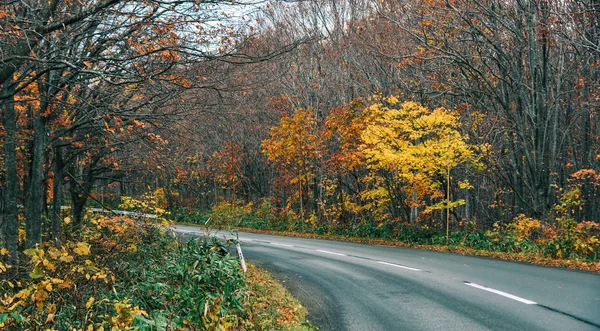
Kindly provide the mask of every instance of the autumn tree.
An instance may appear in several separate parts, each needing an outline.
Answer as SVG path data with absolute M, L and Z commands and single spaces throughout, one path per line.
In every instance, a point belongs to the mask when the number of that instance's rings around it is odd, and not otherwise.
M 121 158 L 131 145 L 145 143 L 162 145 L 163 141 L 157 132 L 165 119 L 183 111 L 183 107 L 167 104 L 186 90 L 193 88 L 213 88 L 204 84 L 205 80 L 187 70 L 197 63 L 218 62 L 234 66 L 270 59 L 293 48 L 299 41 L 295 40 L 288 45 L 259 54 L 249 54 L 239 47 L 257 31 L 247 24 L 232 24 L 238 16 L 228 13 L 225 7 L 244 9 L 245 1 L 180 1 L 173 3 L 111 0 L 91 1 L 84 4 L 59 0 L 47 2 L 33 0 L 3 3 L 0 7 L 1 44 L 3 52 L 0 56 L 0 105 L 3 110 L 3 126 L 6 131 L 4 139 L 3 216 L 1 225 L 7 246 L 13 258 L 17 259 L 17 206 L 20 198 L 25 203 L 27 231 L 26 246 L 33 246 L 42 240 L 41 222 L 47 199 L 46 188 L 51 177 L 54 190 L 54 226 L 58 226 L 57 221 L 63 183 L 67 180 L 73 203 L 73 217 L 77 223 L 81 221 L 83 207 L 91 195 L 97 179 L 113 180 L 139 167 L 135 165 L 122 166 Z M 19 167 L 16 156 L 19 125 L 30 127 L 31 144 L 26 147 L 27 154 L 26 167 Z M 17 123 L 18 117 L 24 114 L 19 105 L 27 108 L 31 119 L 25 123 Z M 26 173 L 22 192 L 16 180 L 18 170 Z M 30 99 L 17 99 L 27 93 Z M 33 86 L 35 93 L 26 92 Z M 47 161 L 53 162 L 53 171 Z
M 314 203 L 318 198 L 314 195 L 318 192 L 312 188 L 318 179 L 323 149 L 323 143 L 319 135 L 316 117 L 312 109 L 296 109 L 292 116 L 283 116 L 279 124 L 271 129 L 270 138 L 263 140 L 263 150 L 270 160 L 277 164 L 283 177 L 283 185 L 293 188 L 296 192 L 288 202 L 289 205 L 296 200 L 299 204 L 300 214 L 304 217 L 304 211 L 314 211 Z M 312 199 L 308 198 L 312 189 Z M 306 205 L 310 201 L 313 205 Z
M 389 97 L 382 103 L 376 101 L 366 109 L 372 119 L 362 134 L 363 143 L 361 148 L 365 155 L 369 169 L 373 171 L 372 180 L 377 183 L 373 191 L 365 194 L 371 201 L 376 200 L 389 201 L 389 206 L 392 217 L 399 217 L 398 208 L 403 209 L 405 219 L 410 219 L 410 208 L 414 205 L 423 205 L 427 196 L 430 200 L 429 209 L 452 208 L 465 202 L 463 201 L 448 201 L 449 193 L 444 183 L 449 180 L 450 171 L 462 164 L 476 161 L 475 146 L 469 144 L 466 137 L 460 132 L 459 118 L 457 114 L 443 108 L 439 108 L 432 111 L 414 102 L 399 103 L 395 97 Z M 440 203 L 431 203 L 445 195 L 446 199 Z M 468 181 L 461 183 L 461 188 L 468 187 Z

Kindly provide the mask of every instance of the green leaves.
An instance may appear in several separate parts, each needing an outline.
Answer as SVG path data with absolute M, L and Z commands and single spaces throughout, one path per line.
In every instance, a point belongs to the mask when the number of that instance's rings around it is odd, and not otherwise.
M 162 237 L 155 242 L 146 242 L 138 244 L 138 251 L 133 253 L 124 261 L 120 262 L 120 277 L 123 281 L 116 286 L 117 290 L 132 298 L 132 303 L 148 310 L 149 317 L 135 317 L 139 322 L 150 321 L 149 325 L 170 321 L 183 328 L 195 329 L 210 324 L 210 329 L 225 325 L 245 314 L 246 286 L 244 275 L 241 271 L 238 260 L 229 254 L 227 244 L 213 238 L 202 240 L 193 240 L 183 243 L 178 243 L 166 237 Z
M 36 265 L 33 270 L 29 273 L 30 278 L 35 279 L 39 278 L 43 276 L 43 270 L 41 266 L 37 265 Z

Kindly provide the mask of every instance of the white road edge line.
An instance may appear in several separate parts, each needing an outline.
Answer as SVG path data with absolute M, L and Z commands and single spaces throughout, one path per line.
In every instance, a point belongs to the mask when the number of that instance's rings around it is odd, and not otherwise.
M 271 242 L 272 245 L 282 246 L 289 247 L 294 247 L 293 245 L 283 244 L 281 243 Z
M 324 250 L 315 250 L 319 252 L 331 254 L 341 256 L 346 256 L 348 255 L 344 254 L 328 251 Z
M 522 298 L 508 293 L 491 288 L 483 286 L 478 284 L 467 282 L 465 282 L 466 285 L 486 291 L 500 295 L 529 305 L 537 305 L 537 303 L 533 301 Z
M 414 268 L 401 265 L 385 262 L 381 261 L 377 261 L 377 263 L 387 265 L 396 267 L 410 270 L 415 271 L 421 271 L 421 269 Z

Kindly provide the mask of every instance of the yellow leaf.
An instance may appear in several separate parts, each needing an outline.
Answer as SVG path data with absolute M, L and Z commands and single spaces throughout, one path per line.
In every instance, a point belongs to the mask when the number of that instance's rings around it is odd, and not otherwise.
M 74 259 L 73 257 L 65 253 L 60 257 L 60 261 L 69 263 L 73 261 Z
M 69 278 L 66 278 L 63 282 L 58 285 L 59 288 L 70 288 L 71 286 L 71 282 Z
M 82 242 L 78 242 L 74 250 L 73 251 L 77 254 L 81 256 L 89 255 L 90 253 L 90 246 L 86 243 Z
M 90 297 L 87 303 L 86 304 L 86 308 L 89 309 L 92 305 L 95 300 L 95 298 L 94 297 Z
M 391 105 L 394 105 L 398 103 L 400 101 L 394 96 L 389 96 L 386 101 Z
M 51 247 L 47 249 L 47 254 L 51 259 L 55 260 L 59 258 L 61 254 L 61 252 L 57 249 L 55 247 Z
M 65 224 L 70 224 L 71 220 L 70 217 L 65 217 L 64 220 L 63 220 Z
M 458 182 L 459 188 L 464 189 L 472 189 L 473 187 L 468 180 L 463 180 L 465 181 L 460 181 Z
M 53 271 L 55 270 L 55 267 L 53 263 L 46 259 L 42 260 L 43 264 L 48 270 Z

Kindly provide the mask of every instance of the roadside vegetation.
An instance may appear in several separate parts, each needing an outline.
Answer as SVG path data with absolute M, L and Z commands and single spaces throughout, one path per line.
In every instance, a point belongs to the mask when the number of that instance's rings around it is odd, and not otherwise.
M 259 268 L 252 264 L 248 264 L 248 279 L 250 290 L 249 306 L 250 315 L 249 319 L 244 326 L 247 330 L 276 330 L 289 331 L 293 330 L 302 331 L 317 330 L 307 320 L 308 312 L 283 286 L 279 281 L 263 269 Z
M 270 201 L 265 200 L 259 205 L 223 202 L 206 213 L 180 211 L 172 215 L 177 223 L 204 224 L 206 219 L 210 219 L 210 226 L 251 231 L 318 238 L 405 246 L 454 252 L 462 254 L 487 256 L 511 260 L 526 261 L 539 264 L 575 268 L 600 272 L 600 224 L 593 222 L 577 222 L 568 215 L 569 208 L 577 208 L 577 204 L 569 206 L 569 200 L 557 206 L 560 216 L 553 221 L 542 221 L 519 214 L 512 222 L 503 224 L 494 224 L 492 228 L 483 231 L 475 222 L 460 224 L 450 232 L 448 245 L 446 245 L 446 234 L 442 225 L 431 222 L 411 225 L 402 222 L 365 220 L 351 226 L 336 224 L 316 226 L 309 220 L 303 220 L 291 211 L 276 208 Z
M 248 274 L 243 273 L 238 258 L 230 254 L 230 243 L 211 238 L 180 240 L 167 230 L 168 222 L 161 218 L 154 220 L 87 213 L 85 226 L 77 228 L 70 227 L 71 221 L 64 211 L 65 240 L 61 248 L 49 244 L 25 250 L 18 267 L 0 263 L 0 329 L 5 330 L 275 330 L 310 330 L 311 326 L 306 321 L 306 310 L 264 271 L 252 266 Z M 125 197 L 123 207 L 161 213 L 160 208 L 148 208 L 147 202 Z

